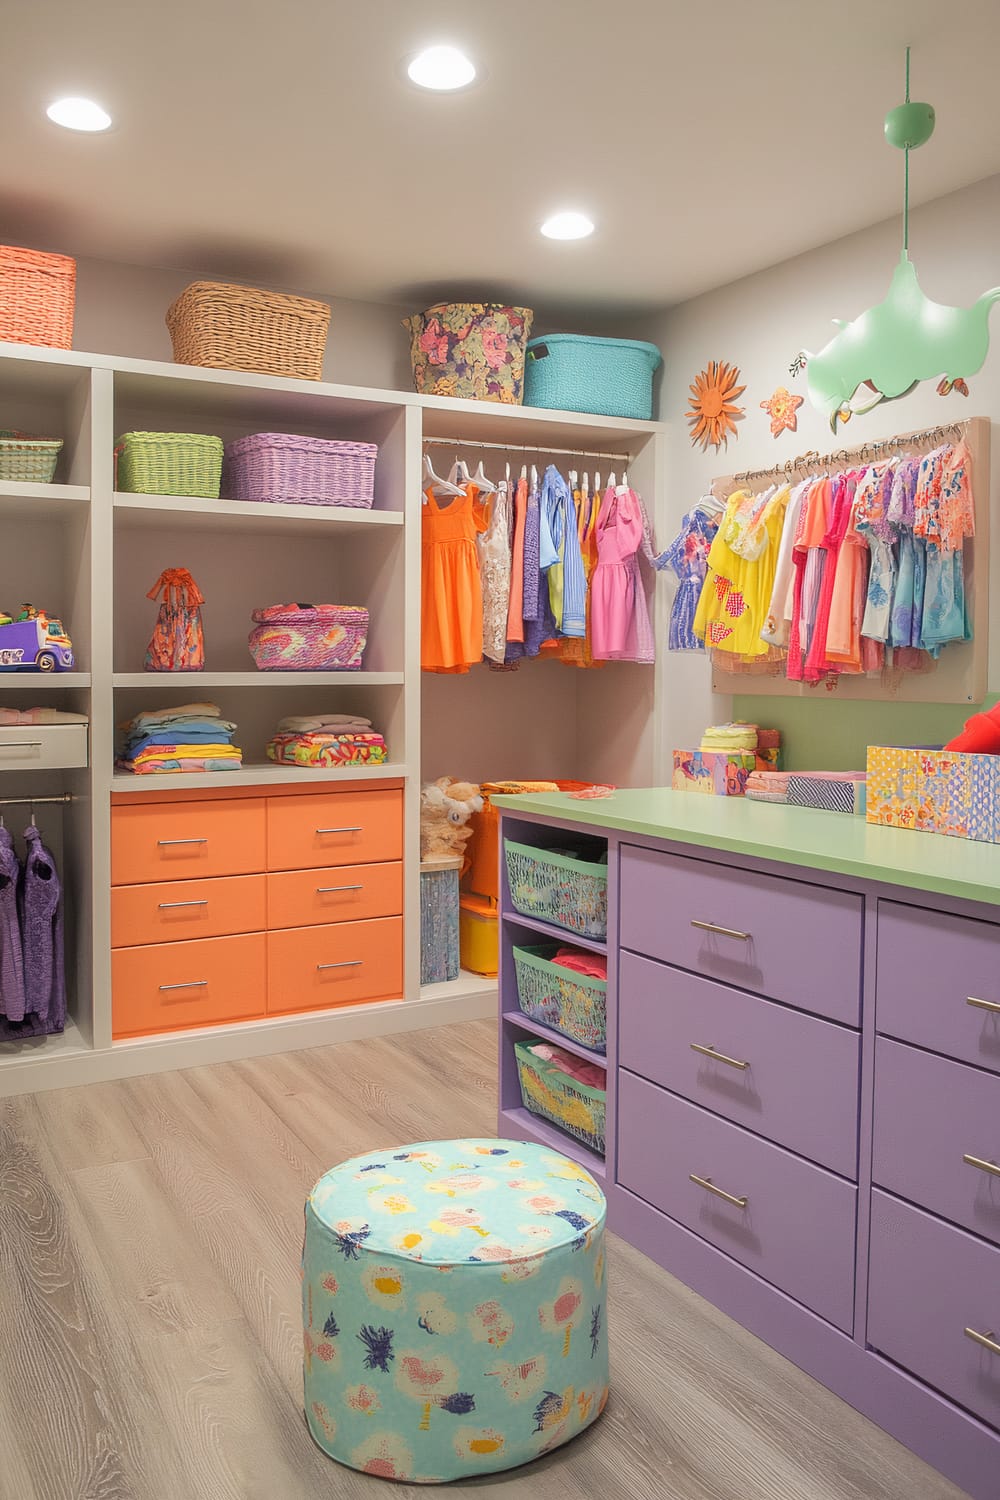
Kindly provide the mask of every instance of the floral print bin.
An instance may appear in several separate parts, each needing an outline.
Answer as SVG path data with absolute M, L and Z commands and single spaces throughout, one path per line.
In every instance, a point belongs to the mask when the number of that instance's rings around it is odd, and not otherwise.
M 500 304 L 464 303 L 441 303 L 403 321 L 410 334 L 411 358 L 415 388 L 418 393 L 518 404 L 522 403 L 525 353 L 533 318 L 533 310 Z

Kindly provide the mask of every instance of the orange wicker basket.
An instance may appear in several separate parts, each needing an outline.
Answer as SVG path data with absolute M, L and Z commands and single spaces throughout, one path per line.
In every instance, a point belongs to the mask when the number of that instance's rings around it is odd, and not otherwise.
M 306 298 L 227 284 L 201 281 L 190 284 L 167 310 L 166 318 L 176 362 L 195 366 L 239 370 L 305 379 L 320 380 L 330 315 L 330 305 Z
M 72 345 L 75 298 L 76 262 L 72 257 L 0 244 L 0 341 L 70 349 Z

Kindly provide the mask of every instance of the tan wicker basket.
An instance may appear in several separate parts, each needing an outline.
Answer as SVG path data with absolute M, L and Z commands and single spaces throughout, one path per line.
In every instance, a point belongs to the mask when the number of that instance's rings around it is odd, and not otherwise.
M 175 362 L 196 366 L 249 371 L 265 374 L 320 380 L 330 315 L 330 305 L 305 298 L 235 285 L 201 281 L 190 284 L 167 310 L 166 321 L 171 336 Z

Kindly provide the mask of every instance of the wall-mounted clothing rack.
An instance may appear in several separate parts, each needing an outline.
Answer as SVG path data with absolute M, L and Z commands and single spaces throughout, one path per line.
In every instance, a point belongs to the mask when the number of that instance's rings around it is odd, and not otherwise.
M 0 798 L 0 807 L 5 807 L 18 805 L 35 806 L 46 804 L 67 804 L 75 800 L 71 794 L 64 794 L 60 795 L 45 795 L 33 797 L 23 796 L 8 798 Z
M 766 469 L 745 471 L 732 476 L 732 483 L 742 483 L 753 479 L 786 477 L 798 470 L 823 469 L 860 462 L 871 462 L 883 454 L 901 450 L 920 443 L 941 441 L 950 435 L 967 433 L 969 419 L 909 433 L 888 439 L 869 442 L 852 449 L 843 449 L 824 454 L 812 450 L 789 461 Z
M 463 449 L 492 450 L 507 453 L 518 452 L 584 459 L 610 460 L 627 468 L 631 465 L 633 455 L 629 452 L 612 452 L 555 448 L 542 444 L 532 446 L 483 441 L 472 441 L 459 438 L 425 437 L 423 441 L 425 447 L 429 445 L 448 447 L 459 450 Z

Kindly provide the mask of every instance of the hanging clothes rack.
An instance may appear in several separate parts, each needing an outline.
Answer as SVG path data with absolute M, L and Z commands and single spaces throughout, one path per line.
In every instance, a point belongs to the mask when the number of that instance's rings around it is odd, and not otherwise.
M 451 437 L 424 437 L 423 446 L 433 445 L 459 449 L 491 450 L 506 453 L 520 452 L 572 458 L 610 460 L 622 465 L 627 469 L 632 463 L 633 456 L 631 452 L 616 452 L 555 448 L 542 444 L 535 445 L 511 444 L 483 441 L 475 441 Z
M 60 794 L 62 795 L 23 796 L 8 798 L 0 798 L 0 807 L 22 805 L 38 806 L 44 804 L 67 804 L 77 799 L 69 794 Z
M 799 469 L 822 469 L 877 459 L 881 454 L 899 451 L 920 443 L 941 440 L 950 435 L 966 433 L 970 418 L 958 422 L 945 424 L 883 440 L 874 440 L 852 449 L 845 448 L 824 454 L 811 450 L 790 460 L 784 464 L 764 469 L 743 471 L 732 476 L 733 482 L 738 484 L 754 479 L 787 477 Z

